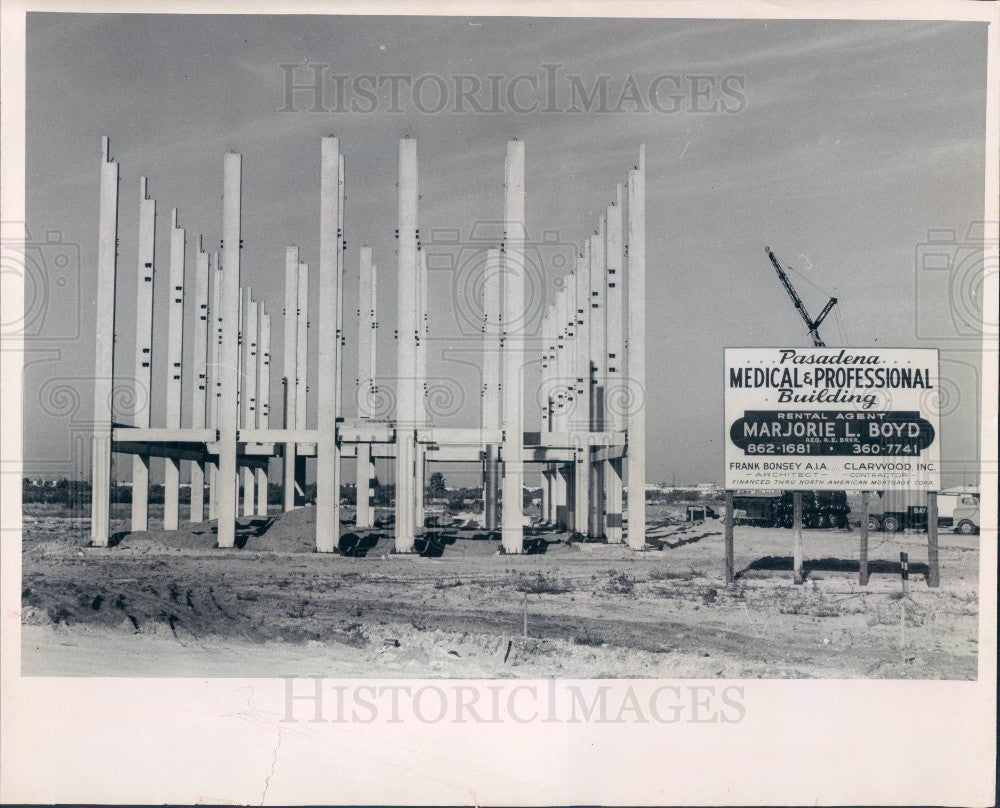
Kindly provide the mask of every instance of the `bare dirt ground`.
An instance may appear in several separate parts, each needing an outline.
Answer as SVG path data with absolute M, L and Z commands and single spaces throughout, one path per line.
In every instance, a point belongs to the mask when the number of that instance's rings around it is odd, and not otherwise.
M 621 546 L 580 543 L 552 533 L 534 536 L 535 555 L 499 556 L 499 543 L 470 530 L 444 531 L 422 556 L 394 556 L 389 530 L 346 535 L 341 544 L 354 555 L 313 554 L 313 509 L 241 522 L 237 550 L 215 549 L 214 524 L 182 525 L 181 531 L 121 534 L 112 549 L 88 548 L 89 522 L 52 506 L 26 505 L 23 543 L 22 668 L 25 675 L 220 676 L 322 675 L 348 677 L 808 678 L 975 679 L 977 668 L 979 538 L 941 532 L 941 588 L 931 591 L 925 582 L 926 534 L 872 534 L 870 551 L 872 575 L 869 587 L 858 586 L 856 531 L 805 531 L 806 583 L 796 587 L 791 579 L 791 530 L 736 527 L 736 585 L 727 589 L 722 578 L 722 526 L 717 520 L 691 525 L 654 517 L 650 540 L 659 548 L 636 554 Z M 898 559 L 901 549 L 912 559 L 909 593 L 902 598 Z

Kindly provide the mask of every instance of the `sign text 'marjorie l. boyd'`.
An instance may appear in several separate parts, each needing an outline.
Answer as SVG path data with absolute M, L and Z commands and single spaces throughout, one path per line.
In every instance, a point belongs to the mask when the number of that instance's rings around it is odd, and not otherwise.
M 770 349 L 725 349 L 726 488 L 750 490 L 797 489 L 904 489 L 937 490 L 940 486 L 940 458 L 938 404 L 938 350 L 929 349 L 899 349 L 776 348 Z

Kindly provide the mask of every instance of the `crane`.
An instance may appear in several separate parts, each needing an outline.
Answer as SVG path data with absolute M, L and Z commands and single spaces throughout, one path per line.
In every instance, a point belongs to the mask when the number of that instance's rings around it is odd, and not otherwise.
M 791 300 L 805 322 L 813 342 L 814 347 L 826 347 L 819 334 L 818 329 L 822 322 L 837 303 L 837 299 L 832 297 L 815 320 L 811 319 L 801 300 L 796 292 L 783 268 L 770 248 L 766 247 L 766 252 Z

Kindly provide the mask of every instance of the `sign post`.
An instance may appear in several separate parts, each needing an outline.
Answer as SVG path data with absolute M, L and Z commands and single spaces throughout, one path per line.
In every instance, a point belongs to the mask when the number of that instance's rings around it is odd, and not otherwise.
M 802 492 L 796 489 L 793 493 L 793 520 L 794 542 L 793 568 L 794 584 L 804 584 L 803 561 L 803 525 L 802 502 Z
M 937 491 L 932 491 L 928 493 L 927 508 L 928 554 L 928 587 L 935 588 L 940 587 L 940 577 L 938 545 L 938 512 Z
M 869 580 L 868 557 L 869 526 L 870 506 L 870 492 L 866 490 L 861 492 L 860 548 L 859 555 L 859 584 L 863 586 L 867 586 Z
M 733 491 L 728 488 L 725 492 L 725 522 L 724 526 L 725 558 L 725 579 L 727 585 L 732 584 L 735 578 L 734 563 L 734 525 L 735 517 L 733 499 Z
M 843 348 L 734 348 L 725 350 L 725 487 L 727 491 L 768 492 L 792 490 L 794 515 L 794 578 L 801 583 L 804 563 L 802 546 L 803 492 L 863 491 L 860 563 L 861 584 L 868 582 L 868 492 L 873 491 L 925 491 L 935 515 L 928 514 L 929 586 L 938 586 L 938 576 L 935 492 L 940 489 L 940 428 L 938 400 L 938 352 L 934 349 Z

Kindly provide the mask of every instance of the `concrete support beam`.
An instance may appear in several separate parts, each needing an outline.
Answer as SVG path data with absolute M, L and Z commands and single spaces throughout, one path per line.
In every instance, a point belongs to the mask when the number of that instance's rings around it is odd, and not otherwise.
M 575 405 L 569 425 L 573 431 L 589 431 L 591 422 L 592 376 L 592 366 L 590 348 L 590 336 L 591 310 L 589 240 L 586 241 L 583 252 L 578 256 L 576 275 L 576 333 L 574 339 L 574 350 L 576 374 L 576 388 L 574 398 Z
M 594 380 L 592 388 L 591 431 L 604 431 L 606 418 L 605 397 L 607 386 L 607 292 L 606 267 L 606 215 L 602 214 L 597 232 L 590 240 L 591 326 L 589 330 L 592 362 L 594 366 Z M 605 538 L 605 469 L 604 464 L 596 461 L 590 475 L 590 513 L 588 535 L 595 540 Z
M 417 319 L 418 166 L 416 141 L 406 138 L 399 142 L 398 193 L 397 308 L 398 312 L 396 417 L 397 429 L 395 526 L 395 550 L 399 553 L 410 553 L 414 551 L 415 533 L 414 509 L 415 505 L 416 451 L 414 432 L 417 425 L 414 405 L 416 398 L 414 371 L 417 363 L 416 337 L 418 324 Z
M 567 513 L 568 499 L 568 493 L 572 467 L 564 464 L 560 464 L 555 467 L 555 488 L 554 499 L 555 523 L 558 528 L 567 529 L 569 517 Z
M 148 198 L 146 177 L 140 179 L 140 207 L 136 311 L 135 366 L 135 394 L 136 408 L 133 420 L 134 426 L 148 428 L 150 424 L 152 347 L 155 234 L 155 201 Z M 146 531 L 148 527 L 149 456 L 133 455 L 131 531 Z
M 341 353 L 340 291 L 339 257 L 342 241 L 340 234 L 341 217 L 342 169 L 338 138 L 326 136 L 321 142 L 320 227 L 318 334 L 316 511 L 316 552 L 332 552 L 338 547 L 340 522 L 340 456 L 336 433 L 339 404 L 337 387 Z
M 624 383 L 625 359 L 624 336 L 624 321 L 623 218 L 622 213 L 624 188 L 620 183 L 616 190 L 616 202 L 607 207 L 605 248 L 606 268 L 607 334 L 606 338 L 607 356 L 606 364 L 607 380 L 605 395 L 605 429 L 617 431 L 624 430 L 625 387 Z M 605 490 L 605 538 L 610 543 L 621 543 L 623 539 L 623 493 L 622 464 L 620 460 L 606 461 L 603 470 Z
M 628 200 L 627 295 L 628 305 L 627 328 L 627 378 L 628 406 L 626 410 L 626 420 L 628 429 L 627 466 L 627 485 L 629 496 L 627 542 L 632 549 L 641 550 L 645 545 L 646 522 L 645 505 L 646 470 L 645 423 L 645 395 L 646 385 L 645 362 L 645 145 L 640 147 L 638 167 L 628 173 Z
M 199 236 L 195 264 L 193 311 L 193 338 L 191 378 L 191 429 L 201 429 L 206 427 L 208 383 L 210 329 L 209 312 L 209 256 L 203 249 L 202 237 Z M 204 521 L 206 463 L 197 461 L 191 463 L 190 478 L 189 519 L 193 524 Z
M 502 427 L 501 420 L 501 351 L 502 267 L 500 249 L 488 249 L 484 267 L 483 290 L 483 377 L 481 423 L 483 430 L 500 431 Z M 484 499 L 484 527 L 488 532 L 499 529 L 498 507 L 499 501 L 499 452 L 496 444 L 488 443 L 484 447 L 485 454 L 483 479 Z
M 560 431 L 565 431 L 575 377 L 571 369 L 571 363 L 568 361 L 571 335 L 569 331 L 569 323 L 571 300 L 574 292 L 572 273 L 562 276 L 563 287 L 558 292 L 554 314 L 556 321 L 555 370 L 557 385 L 557 405 L 553 426 Z
M 356 448 L 356 472 L 355 483 L 356 487 L 355 518 L 355 527 L 359 529 L 365 529 L 373 526 L 375 513 L 373 504 L 375 472 L 374 461 L 371 444 L 358 444 Z
M 237 314 L 240 296 L 241 210 L 241 154 L 227 153 L 224 158 L 222 286 L 220 296 L 220 311 L 222 318 L 219 371 L 220 379 L 220 395 L 218 419 L 219 451 L 218 492 L 216 496 L 218 515 L 217 542 L 220 548 L 234 547 L 235 538 L 237 495 L 237 436 L 239 417 L 237 402 L 239 380 L 237 361 L 225 361 L 227 357 L 239 357 L 238 333 L 239 325 Z
M 419 428 L 426 428 L 428 423 L 427 408 L 427 313 L 426 307 L 427 295 L 427 278 L 426 255 L 420 248 L 418 231 L 417 274 L 417 289 L 416 378 L 414 384 L 416 422 Z M 414 486 L 414 523 L 417 534 L 422 533 L 425 527 L 426 461 L 426 447 L 418 441 L 415 450 L 415 464 L 416 478 Z
M 555 300 L 549 304 L 543 316 L 541 331 L 542 339 L 541 378 L 541 434 L 546 434 L 552 431 L 558 418 L 558 409 L 561 403 L 561 397 L 558 390 L 559 376 L 557 368 L 558 314 L 558 293 Z M 552 489 L 554 469 L 546 466 L 541 473 L 541 520 L 544 525 L 552 524 Z
M 253 300 L 251 291 L 246 289 L 243 308 L 243 373 L 241 381 L 241 396 L 242 426 L 246 429 L 253 429 L 257 427 L 257 392 L 259 303 Z M 246 517 L 256 515 L 255 497 L 256 489 L 255 469 L 245 466 L 241 470 L 243 494 L 242 515 Z
M 91 545 L 107 547 L 110 537 L 112 395 L 114 366 L 115 300 L 117 254 L 118 186 L 118 163 L 109 159 L 109 139 L 103 136 L 101 145 L 98 250 L 95 316 L 96 320 L 95 348 L 94 431 L 92 441 L 92 490 Z
M 346 239 L 344 227 L 345 219 L 345 162 L 344 155 L 340 153 L 338 165 L 337 244 L 336 256 L 337 264 L 337 347 L 339 360 L 336 366 L 336 398 L 338 415 L 342 412 L 343 402 L 343 378 L 342 357 L 346 344 L 344 310 L 344 289 L 346 281 L 346 262 L 345 258 L 346 244 Z
M 576 352 L 577 312 L 576 296 L 577 276 L 575 271 L 571 271 L 566 277 L 563 297 L 564 301 L 563 313 L 565 337 L 560 367 L 566 394 L 564 409 L 561 415 L 559 423 L 561 431 L 566 432 L 570 431 L 574 413 L 577 407 L 576 388 L 576 371 L 575 356 Z
M 112 437 L 115 442 L 121 441 L 155 443 L 187 442 L 192 443 L 207 443 L 216 441 L 216 431 L 211 429 L 182 429 L 148 428 L 115 426 L 112 431 Z
M 219 354 L 222 337 L 221 297 L 222 279 L 222 270 L 218 253 L 213 252 L 209 254 L 209 273 L 211 289 L 211 299 L 209 319 L 210 327 L 209 349 L 208 426 L 214 429 L 218 428 L 221 387 L 220 364 Z M 209 492 L 209 507 L 208 520 L 217 519 L 218 467 L 218 463 L 216 459 L 209 463 L 208 470 Z
M 271 317 L 263 312 L 263 306 L 260 307 L 258 330 L 257 371 L 257 419 L 256 428 L 268 431 L 270 416 L 271 358 L 270 354 L 271 328 Z M 265 460 L 265 465 L 255 469 L 256 487 L 256 516 L 266 518 L 268 511 L 268 498 L 269 464 Z
M 555 391 L 554 387 L 556 376 L 554 365 L 555 355 L 555 318 L 553 312 L 554 304 L 550 303 L 543 315 L 541 330 L 542 343 L 541 366 L 541 393 L 539 405 L 541 420 L 541 432 L 545 433 L 553 430 L 554 404 Z
M 526 320 L 524 289 L 525 283 L 524 251 L 525 233 L 525 151 L 523 141 L 508 141 L 505 171 L 505 204 L 504 211 L 505 233 L 503 261 L 504 290 L 502 367 L 503 371 L 502 416 L 504 435 L 502 450 L 503 458 L 501 539 L 504 552 L 516 554 L 523 552 L 523 448 L 522 444 L 523 416 L 524 335 Z
M 298 306 L 296 342 L 296 367 L 295 382 L 296 386 L 295 403 L 295 426 L 299 429 L 305 429 L 307 424 L 307 405 L 308 387 L 307 383 L 308 355 L 308 325 L 309 270 L 307 264 L 300 262 L 298 269 L 297 291 L 298 295 Z M 299 457 L 296 462 L 294 478 L 294 488 L 296 492 L 296 504 L 304 504 L 305 474 L 306 468 L 304 459 Z
M 297 427 L 296 411 L 297 379 L 298 365 L 297 356 L 298 334 L 298 278 L 299 256 L 298 247 L 286 247 L 284 280 L 283 339 L 283 423 L 285 430 Z M 295 471 L 296 453 L 294 444 L 286 445 L 283 460 L 283 510 L 287 512 L 295 507 Z
M 185 230 L 178 227 L 177 208 L 172 209 L 172 222 L 169 265 L 168 325 L 166 379 L 166 428 L 180 428 L 183 369 L 183 325 L 185 258 Z M 179 523 L 179 497 L 180 463 L 168 457 L 165 461 L 164 490 L 164 530 L 177 530 Z
M 377 297 L 377 285 L 376 268 L 373 262 L 371 248 L 366 246 L 360 250 L 358 325 L 358 367 L 356 400 L 359 419 L 368 419 L 372 417 L 375 398 L 375 390 L 377 335 L 376 303 Z M 374 510 L 372 506 L 374 471 L 374 463 L 370 444 L 357 446 L 356 473 L 356 507 L 355 526 L 360 529 L 372 527 L 374 523 Z
M 573 530 L 583 535 L 588 535 L 590 521 L 591 467 L 589 438 L 586 433 L 580 433 L 579 438 L 579 443 L 575 451 L 572 482 L 573 486 Z

